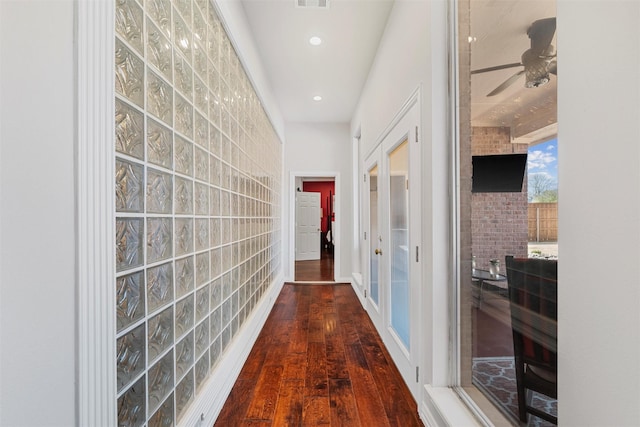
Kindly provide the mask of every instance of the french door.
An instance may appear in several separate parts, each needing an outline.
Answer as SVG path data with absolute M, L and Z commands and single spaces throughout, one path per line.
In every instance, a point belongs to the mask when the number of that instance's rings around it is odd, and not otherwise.
M 419 392 L 418 364 L 419 360 L 419 324 L 420 278 L 419 262 L 420 230 L 420 175 L 419 170 L 420 148 L 417 140 L 418 106 L 414 105 L 398 122 L 365 161 L 367 202 L 366 206 L 368 223 L 365 245 L 368 250 L 368 278 L 367 311 L 416 400 Z

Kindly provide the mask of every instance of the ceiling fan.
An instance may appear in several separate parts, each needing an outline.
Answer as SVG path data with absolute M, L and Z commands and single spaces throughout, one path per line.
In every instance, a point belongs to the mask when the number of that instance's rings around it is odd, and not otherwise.
M 534 21 L 526 32 L 531 41 L 531 47 L 522 54 L 521 58 L 521 62 L 495 66 L 471 71 L 471 75 L 516 67 L 524 67 L 524 69 L 517 72 L 489 93 L 487 97 L 493 96 L 499 94 L 514 83 L 524 74 L 526 79 L 525 83 L 525 87 L 529 88 L 538 87 L 548 83 L 550 79 L 549 74 L 557 75 L 557 68 L 556 55 L 553 44 L 551 45 L 556 29 L 556 18 L 552 17 Z

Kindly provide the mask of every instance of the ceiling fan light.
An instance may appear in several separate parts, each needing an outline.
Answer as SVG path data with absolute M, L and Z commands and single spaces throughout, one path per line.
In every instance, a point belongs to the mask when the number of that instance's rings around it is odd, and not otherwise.
M 526 77 L 525 87 L 530 88 L 535 88 L 547 84 L 550 80 L 548 68 L 546 62 L 542 61 L 536 64 L 531 64 L 527 67 L 525 67 L 525 79 Z

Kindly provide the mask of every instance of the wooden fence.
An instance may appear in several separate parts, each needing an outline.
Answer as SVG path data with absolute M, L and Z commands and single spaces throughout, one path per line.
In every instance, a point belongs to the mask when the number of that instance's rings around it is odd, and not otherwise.
M 529 203 L 528 208 L 528 238 L 529 242 L 553 242 L 557 241 L 558 231 L 558 216 L 557 203 Z

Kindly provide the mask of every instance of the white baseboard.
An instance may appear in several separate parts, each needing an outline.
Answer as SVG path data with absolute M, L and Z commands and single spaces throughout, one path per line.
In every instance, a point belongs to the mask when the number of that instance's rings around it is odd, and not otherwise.
M 351 284 L 352 282 L 352 287 L 358 298 L 362 306 L 365 307 L 366 300 L 363 291 L 363 279 L 362 274 L 358 273 L 352 273 L 352 277 Z
M 420 417 L 427 427 L 475 427 L 481 425 L 454 391 L 449 387 L 433 387 L 429 385 L 424 385 L 425 391 L 420 407 L 419 412 Z
M 215 371 L 207 380 L 195 401 L 179 422 L 179 426 L 191 426 L 195 427 L 212 426 L 217 418 L 238 377 L 241 370 L 281 290 L 284 282 L 281 274 L 269 288 L 257 306 L 247 319 L 215 367 Z

